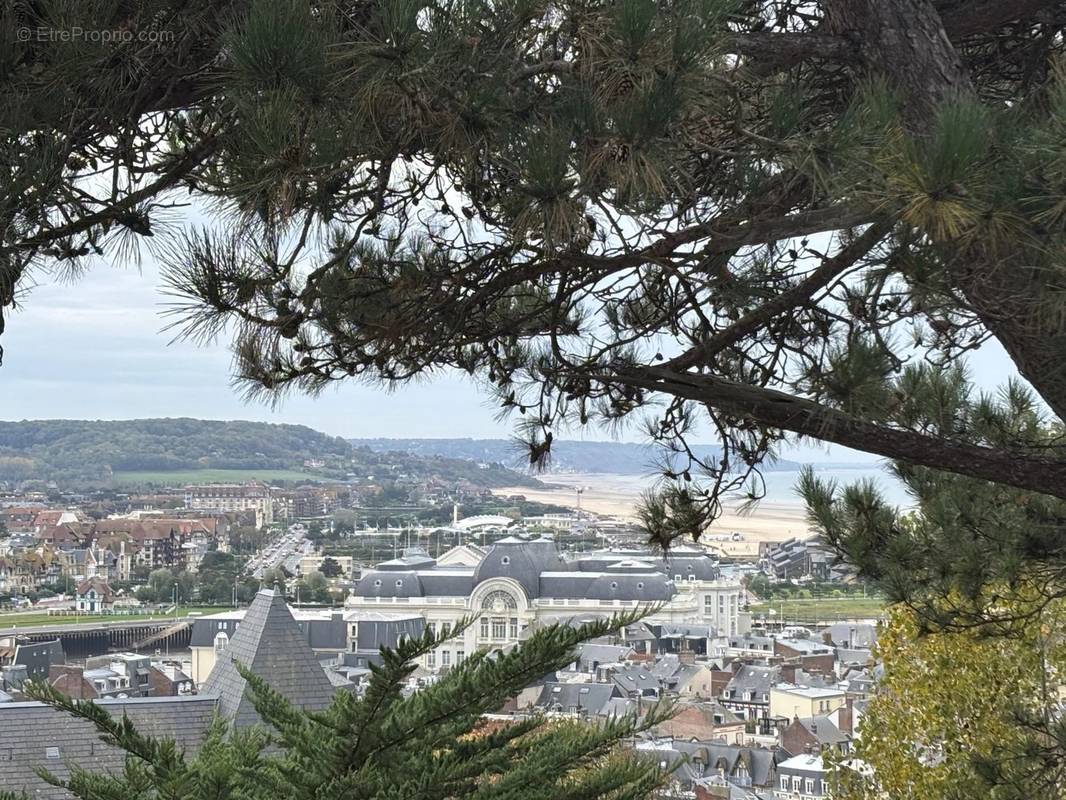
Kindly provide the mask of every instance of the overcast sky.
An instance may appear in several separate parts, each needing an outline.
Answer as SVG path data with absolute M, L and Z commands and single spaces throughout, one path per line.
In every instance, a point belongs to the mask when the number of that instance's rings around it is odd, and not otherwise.
M 62 418 L 105 419 L 182 416 L 217 419 L 243 419 L 303 424 L 333 435 L 353 437 L 506 437 L 511 433 L 507 424 L 496 421 L 493 408 L 464 375 L 448 375 L 387 393 L 378 388 L 347 383 L 316 398 L 289 396 L 279 408 L 242 400 L 230 385 L 230 357 L 226 341 L 205 347 L 186 342 L 171 343 L 160 314 L 166 299 L 159 291 L 159 275 L 150 261 L 142 269 L 99 266 L 76 284 L 42 284 L 25 297 L 25 307 L 8 318 L 7 331 L 0 340 L 6 353 L 0 372 L 0 418 L 8 420 Z M 993 385 L 1004 378 L 1009 364 L 1000 350 L 988 348 L 980 351 L 974 364 L 984 385 Z M 830 454 L 812 447 L 786 454 L 802 460 L 870 460 L 870 456 L 834 448 Z M 631 432 L 622 439 L 639 440 L 639 432 Z M 590 434 L 588 438 L 608 438 L 602 434 Z

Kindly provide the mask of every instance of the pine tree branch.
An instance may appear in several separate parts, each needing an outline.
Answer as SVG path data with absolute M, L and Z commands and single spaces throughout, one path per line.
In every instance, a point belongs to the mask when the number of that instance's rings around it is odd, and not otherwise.
M 716 376 L 684 373 L 648 366 L 624 371 L 619 376 L 601 375 L 605 381 L 615 380 L 638 387 L 696 401 L 758 423 L 893 459 L 1066 499 L 1066 461 L 1039 457 L 1023 451 L 985 447 L 922 434 L 865 420 L 812 401 L 775 390 L 740 383 Z
M 710 358 L 741 339 L 754 333 L 778 315 L 807 303 L 815 293 L 825 288 L 864 257 L 891 229 L 892 224 L 888 222 L 878 222 L 871 226 L 852 242 L 843 248 L 833 257 L 824 259 L 821 265 L 794 286 L 745 315 L 714 335 L 708 340 L 663 364 L 664 369 L 684 370 L 697 365 L 707 363 Z

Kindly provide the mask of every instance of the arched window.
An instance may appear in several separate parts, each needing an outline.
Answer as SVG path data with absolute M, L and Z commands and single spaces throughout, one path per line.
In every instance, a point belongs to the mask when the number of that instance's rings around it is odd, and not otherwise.
M 489 593 L 482 602 L 482 609 L 493 611 L 516 610 L 517 606 L 515 599 L 508 592 L 500 590 L 496 590 Z
M 482 602 L 481 607 L 484 614 L 481 619 L 480 629 L 482 638 L 496 640 L 517 639 L 518 633 L 517 602 L 510 593 L 500 590 L 496 590 L 487 594 Z
M 229 637 L 225 632 L 218 632 L 214 638 L 214 647 L 216 654 L 222 653 L 228 645 Z

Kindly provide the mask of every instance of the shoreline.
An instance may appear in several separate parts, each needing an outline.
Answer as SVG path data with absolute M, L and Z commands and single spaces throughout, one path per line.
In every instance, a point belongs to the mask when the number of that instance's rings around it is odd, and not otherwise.
M 640 476 L 607 474 L 569 474 L 545 475 L 540 479 L 550 487 L 542 489 L 523 487 L 501 487 L 492 491 L 498 495 L 522 495 L 528 500 L 578 509 L 600 515 L 635 521 L 635 512 L 641 493 L 651 487 L 655 480 Z M 814 534 L 807 521 L 805 506 L 797 498 L 797 502 L 762 501 L 750 512 L 742 514 L 736 510 L 743 500 L 726 506 L 721 516 L 708 528 L 706 541 L 717 535 L 727 536 L 738 531 L 749 541 L 780 542 L 794 537 L 804 538 Z

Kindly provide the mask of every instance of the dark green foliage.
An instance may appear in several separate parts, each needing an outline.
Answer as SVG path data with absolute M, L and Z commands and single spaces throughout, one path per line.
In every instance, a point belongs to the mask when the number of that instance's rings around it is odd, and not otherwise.
M 981 6 L 913 0 L 833 0 L 815 4 L 729 0 L 327 0 L 250 0 L 235 4 L 143 2 L 132 8 L 56 0 L 14 7 L 7 26 L 58 28 L 99 15 L 130 31 L 166 30 L 168 39 L 115 48 L 82 42 L 15 42 L 0 71 L 0 308 L 13 305 L 15 289 L 58 267 L 76 272 L 141 238 L 162 255 L 175 332 L 198 340 L 232 334 L 238 382 L 251 394 L 313 393 L 349 378 L 390 386 L 453 368 L 489 386 L 502 414 L 512 415 L 530 466 L 550 465 L 554 445 L 573 429 L 644 424 L 666 478 L 684 486 L 667 490 L 655 538 L 690 536 L 718 513 L 723 492 L 763 495 L 759 470 L 790 437 L 809 437 L 976 478 L 1066 497 L 1066 467 L 1060 449 L 1013 440 L 959 453 L 951 434 L 912 423 L 897 399 L 907 362 L 947 369 L 993 337 L 1056 415 L 1066 414 L 1066 301 L 1054 285 L 1066 236 L 1062 183 L 1066 73 L 1061 69 L 1066 13 L 1057 2 L 1014 2 Z M 169 206 L 187 198 L 214 213 L 207 228 L 167 227 Z M 19 476 L 34 466 L 14 452 L 0 468 Z M 689 446 L 703 436 L 718 440 L 712 451 Z
M 340 690 L 327 710 L 317 713 L 301 713 L 270 688 L 266 681 L 240 667 L 250 686 L 256 709 L 271 728 L 269 737 L 257 730 L 227 734 L 224 723 L 218 722 L 194 759 L 175 750 L 173 743 L 140 735 L 127 720 L 113 719 L 92 702 L 72 700 L 39 683 L 29 690 L 32 696 L 95 723 L 105 741 L 128 751 L 125 773 L 113 776 L 94 774 L 90 765 L 78 765 L 65 785 L 82 800 L 204 800 L 209 797 L 248 800 L 304 800 L 330 798 L 376 798 L 380 800 L 490 800 L 635 800 L 649 796 L 665 777 L 658 764 L 618 750 L 622 741 L 664 720 L 672 711 L 665 703 L 646 711 L 644 718 L 621 717 L 594 724 L 533 718 L 496 729 L 479 730 L 483 714 L 494 711 L 530 682 L 571 662 L 575 645 L 636 621 L 642 614 L 633 613 L 575 628 L 565 625 L 542 628 L 510 653 L 476 653 L 432 685 L 406 698 L 402 690 L 417 658 L 447 639 L 447 635 L 406 642 L 395 651 L 382 651 L 383 663 L 376 667 L 362 698 Z M 2 800 L 21 797 L 0 792 Z M 277 749 L 263 750 L 269 740 Z
M 186 418 L 109 421 L 65 420 L 0 422 L 0 480 L 45 479 L 108 485 L 113 471 L 164 473 L 144 483 L 166 483 L 165 472 L 204 469 L 280 469 L 306 471 L 306 481 L 342 479 L 351 472 L 361 477 L 373 475 L 382 482 L 397 473 L 452 482 L 463 481 L 482 486 L 539 485 L 527 475 L 495 464 L 485 470 L 463 459 L 413 455 L 384 448 L 354 447 L 344 439 L 328 436 L 303 426 L 240 421 L 199 420 Z M 307 460 L 323 461 L 324 466 L 313 470 L 303 467 Z
M 814 526 L 839 553 L 859 569 L 861 576 L 879 584 L 892 600 L 912 604 L 931 627 L 971 626 L 988 623 L 1010 627 L 1022 607 L 1035 610 L 1040 602 L 1066 595 L 1066 503 L 1056 498 L 896 461 L 893 469 L 916 502 L 916 509 L 904 512 L 887 504 L 872 484 L 861 484 L 839 487 L 806 471 L 799 485 Z M 896 413 L 912 424 L 967 443 L 1001 446 L 1011 440 L 1035 448 L 1054 445 L 1061 435 L 1061 424 L 1049 421 L 1030 391 L 1012 382 L 997 397 L 977 393 L 961 370 L 908 369 L 892 390 L 897 399 Z M 1010 600 L 1009 610 L 999 607 Z

